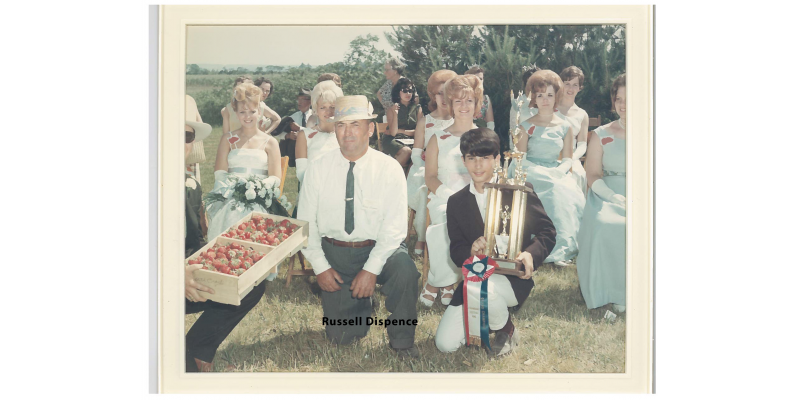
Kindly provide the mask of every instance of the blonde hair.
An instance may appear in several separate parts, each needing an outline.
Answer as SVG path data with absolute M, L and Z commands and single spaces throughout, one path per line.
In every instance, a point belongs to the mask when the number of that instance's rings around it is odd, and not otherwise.
M 555 94 L 555 101 L 554 105 L 557 105 L 561 97 L 561 90 L 563 87 L 563 82 L 559 75 L 550 70 L 538 70 L 531 75 L 527 82 L 526 89 L 529 93 L 529 96 L 533 96 L 533 94 L 540 92 L 546 92 L 547 86 L 553 86 Z M 537 107 L 534 101 L 534 106 Z
M 318 104 L 319 100 L 335 104 L 336 99 L 344 96 L 341 88 L 337 86 L 333 80 L 326 80 L 318 83 L 311 92 L 311 105 L 315 114 L 318 113 Z
M 457 98 L 460 99 L 472 95 L 475 101 L 475 109 L 477 113 L 482 108 L 483 102 L 483 89 L 480 81 L 475 75 L 459 75 L 448 80 L 444 86 L 444 94 L 450 110 L 450 115 L 454 117 L 453 100 Z
M 262 91 L 252 83 L 244 82 L 234 88 L 234 93 L 231 102 L 234 111 L 238 111 L 239 103 L 248 105 L 253 104 L 257 109 L 262 98 L 261 97 Z
M 436 100 L 435 102 L 435 97 L 438 91 L 434 92 L 433 90 L 439 86 L 444 84 L 450 79 L 458 75 L 453 71 L 444 69 L 443 70 L 439 70 L 432 73 L 427 82 L 427 87 L 426 89 L 430 100 L 428 103 L 428 108 L 431 112 L 436 110 L 438 106 Z

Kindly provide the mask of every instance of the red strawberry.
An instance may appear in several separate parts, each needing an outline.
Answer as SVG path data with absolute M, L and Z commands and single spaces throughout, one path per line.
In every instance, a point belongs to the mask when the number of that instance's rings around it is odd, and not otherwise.
M 216 253 L 210 250 L 206 253 L 207 258 L 212 259 L 216 258 Z
M 247 264 L 251 265 L 255 263 L 254 262 L 253 258 L 249 257 L 248 257 L 244 259 L 244 263 Z M 249 269 L 249 266 L 248 267 Z
M 290 221 L 287 219 L 285 219 L 281 221 L 280 225 L 284 227 L 288 225 Z
M 218 260 L 215 260 L 212 264 L 213 267 L 217 269 L 221 269 L 224 265 Z
M 243 265 L 244 269 L 248 269 L 252 267 L 252 263 L 250 263 L 246 261 L 245 261 Z
M 268 227 L 274 225 L 274 221 L 271 219 L 266 219 L 266 221 L 265 222 Z
M 251 233 L 249 232 L 245 232 L 245 236 L 244 234 L 245 239 L 250 239 L 251 235 Z
M 223 266 L 221 270 L 219 271 L 225 274 L 230 274 L 231 270 L 231 268 L 227 266 Z

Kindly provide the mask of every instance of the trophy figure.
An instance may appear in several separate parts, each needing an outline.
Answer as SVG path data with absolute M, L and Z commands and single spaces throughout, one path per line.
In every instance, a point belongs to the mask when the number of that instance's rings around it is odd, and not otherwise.
M 497 253 L 499 258 L 503 259 L 507 258 L 508 247 L 508 243 L 509 237 L 506 229 L 508 220 L 510 217 L 509 206 L 505 206 L 505 210 L 500 215 L 502 219 L 503 229 L 501 235 L 495 235 L 495 239 L 497 243 Z

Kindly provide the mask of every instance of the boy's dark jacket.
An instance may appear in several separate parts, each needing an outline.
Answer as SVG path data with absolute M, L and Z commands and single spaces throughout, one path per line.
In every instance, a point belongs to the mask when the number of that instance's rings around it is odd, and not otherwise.
M 475 197 L 470 191 L 470 186 L 468 185 L 449 197 L 447 207 L 447 225 L 450 242 L 450 257 L 459 268 L 467 258 L 471 257 L 471 247 L 474 241 L 484 235 L 484 224 Z M 556 229 L 546 213 L 540 200 L 534 192 L 527 195 L 527 207 L 522 247 L 532 255 L 533 263 L 535 268 L 539 267 L 555 246 Z M 513 276 L 508 277 L 520 305 L 527 298 L 533 286 L 533 279 L 523 280 Z M 463 304 L 462 284 L 458 288 L 450 305 L 457 306 Z M 512 196 L 504 196 L 502 200 L 502 206 L 511 206 Z M 530 183 L 526 183 L 527 187 L 533 188 Z

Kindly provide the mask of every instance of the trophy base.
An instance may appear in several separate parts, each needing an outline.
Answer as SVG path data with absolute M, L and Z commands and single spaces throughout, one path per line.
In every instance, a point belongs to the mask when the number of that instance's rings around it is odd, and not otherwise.
M 494 271 L 499 274 L 516 276 L 519 277 L 525 274 L 525 270 L 524 266 L 521 261 L 505 259 L 493 259 L 498 264 L 498 268 Z

